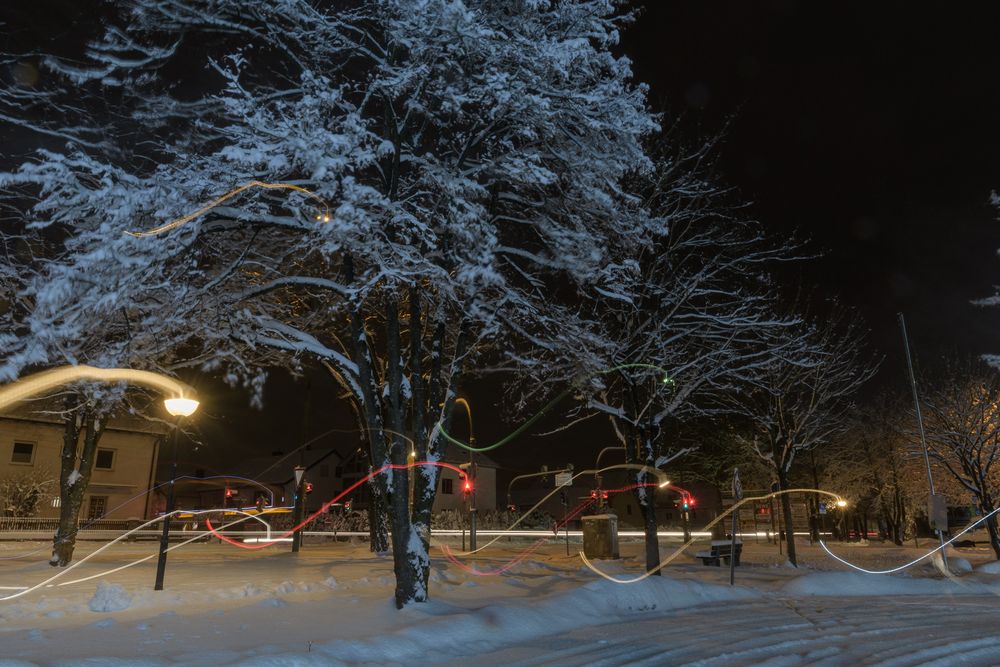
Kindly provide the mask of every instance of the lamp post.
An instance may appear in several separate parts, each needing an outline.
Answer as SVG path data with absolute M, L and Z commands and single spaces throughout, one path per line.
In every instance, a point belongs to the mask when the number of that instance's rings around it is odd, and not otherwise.
M 163 583 L 166 563 L 170 521 L 174 510 L 174 485 L 177 474 L 177 456 L 179 432 L 179 428 L 182 418 L 192 415 L 199 408 L 199 401 L 184 396 L 165 399 L 164 405 L 168 413 L 175 417 L 175 427 L 172 436 L 173 459 L 171 477 L 167 491 L 167 499 L 159 550 L 154 590 L 163 590 Z
M 471 486 L 469 495 L 470 531 L 470 549 L 474 551 L 477 547 L 477 518 L 476 495 L 477 480 L 476 479 L 476 466 L 474 462 L 474 452 L 469 449 L 469 460 L 467 472 L 467 479 Z M 471 407 L 466 399 L 462 398 L 456 398 L 455 403 L 460 404 L 464 407 L 467 415 L 468 425 L 469 443 L 470 447 L 475 447 L 475 443 Z

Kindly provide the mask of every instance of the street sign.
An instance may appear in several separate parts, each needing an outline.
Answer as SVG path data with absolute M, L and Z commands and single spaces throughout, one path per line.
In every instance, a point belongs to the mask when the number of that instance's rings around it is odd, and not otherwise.
M 827 514 L 827 504 L 824 502 L 820 502 L 819 505 L 819 515 L 823 515 Z
M 568 472 L 564 472 L 560 473 L 555 473 L 555 487 L 571 486 L 572 482 L 572 473 Z
M 933 530 L 944 532 L 948 531 L 947 505 L 945 497 L 938 494 L 933 494 L 929 496 L 928 507 L 928 515 L 930 526 Z

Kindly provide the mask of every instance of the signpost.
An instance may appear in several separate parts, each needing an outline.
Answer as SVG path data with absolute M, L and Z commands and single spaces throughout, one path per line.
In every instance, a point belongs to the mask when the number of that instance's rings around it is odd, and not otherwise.
M 572 472 L 561 472 L 555 474 L 555 486 L 558 487 L 571 486 L 572 482 Z
M 734 503 L 734 507 L 732 521 L 731 548 L 730 553 L 730 584 L 734 586 L 735 577 L 737 526 L 739 510 L 735 507 L 743 497 L 743 490 L 738 471 L 734 466 L 732 488 Z

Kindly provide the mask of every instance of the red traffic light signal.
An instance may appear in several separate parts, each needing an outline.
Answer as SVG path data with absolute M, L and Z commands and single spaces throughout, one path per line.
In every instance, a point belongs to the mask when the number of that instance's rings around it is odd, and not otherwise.
M 225 490 L 225 497 L 228 498 L 232 498 L 236 493 L 233 489 L 227 488 Z
M 472 483 L 470 479 L 466 478 L 463 487 L 463 492 L 466 493 L 471 493 L 473 486 L 472 488 Z
M 305 485 L 305 493 L 307 494 L 312 493 L 313 489 L 313 484 L 310 482 L 306 482 Z

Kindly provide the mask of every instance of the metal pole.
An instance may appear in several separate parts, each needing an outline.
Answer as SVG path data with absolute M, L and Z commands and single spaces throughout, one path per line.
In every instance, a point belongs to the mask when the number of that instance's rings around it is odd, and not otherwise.
M 167 491 L 167 497 L 158 556 L 157 567 L 154 586 L 154 590 L 163 590 L 163 586 L 167 556 L 167 550 L 169 542 L 169 534 L 170 522 L 174 508 L 174 485 L 177 474 L 178 435 L 180 418 L 176 418 L 172 437 L 173 459 L 171 477 Z
M 920 406 L 908 339 L 907 331 L 903 314 L 899 312 L 898 316 L 901 328 L 907 365 L 918 424 L 919 429 L 931 497 L 935 496 L 935 490 L 929 458 L 929 450 L 927 445 Z M 945 568 L 948 568 L 943 531 L 936 529 L 940 541 L 942 560 Z
M 470 493 L 470 550 L 477 550 L 477 516 L 478 512 L 476 504 L 476 494 L 478 483 L 477 475 L 473 475 L 471 492 Z M 470 458 L 469 475 L 476 471 L 473 459 L 473 452 L 470 451 Z M 470 434 L 470 445 L 474 446 L 475 442 L 474 438 Z
M 736 550 L 736 539 L 738 523 L 738 517 L 739 509 L 736 508 L 736 504 L 742 499 L 743 492 L 738 472 L 738 468 L 734 468 L 732 485 L 733 497 L 732 525 L 730 559 L 730 584 L 734 586 L 735 580 Z
M 564 509 L 564 523 L 565 533 L 566 553 L 568 557 L 570 555 L 569 540 L 568 513 L 568 501 L 565 494 L 565 489 L 561 493 L 561 499 Z
M 305 477 L 304 474 L 296 489 L 296 497 L 293 515 L 293 525 L 297 526 L 304 520 L 305 512 Z M 295 553 L 299 552 L 302 544 L 302 534 L 305 527 L 301 527 L 293 532 L 291 552 Z

